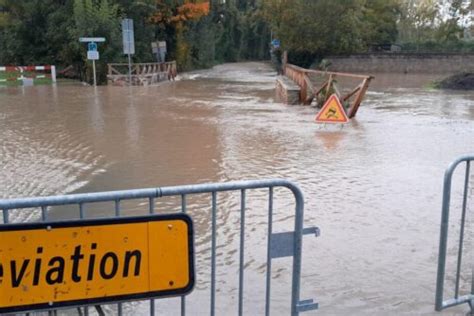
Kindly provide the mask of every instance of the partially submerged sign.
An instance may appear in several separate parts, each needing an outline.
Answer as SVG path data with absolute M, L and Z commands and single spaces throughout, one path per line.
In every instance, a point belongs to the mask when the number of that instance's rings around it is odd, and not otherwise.
M 347 123 L 349 120 L 343 107 L 339 99 L 336 94 L 332 94 L 323 106 L 317 115 L 315 121 L 319 123 Z
M 192 220 L 184 214 L 167 215 L 129 218 L 122 218 L 53 223 L 41 223 L 0 226 L 0 313 L 14 312 L 125 300 L 165 296 L 184 295 L 192 290 L 194 283 L 194 257 Z

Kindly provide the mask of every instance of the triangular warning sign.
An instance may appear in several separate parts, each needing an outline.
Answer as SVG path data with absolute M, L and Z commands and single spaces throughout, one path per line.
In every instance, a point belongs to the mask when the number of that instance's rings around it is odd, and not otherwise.
M 315 121 L 319 123 L 347 123 L 349 120 L 343 107 L 339 99 L 336 94 L 331 95 L 315 118 Z

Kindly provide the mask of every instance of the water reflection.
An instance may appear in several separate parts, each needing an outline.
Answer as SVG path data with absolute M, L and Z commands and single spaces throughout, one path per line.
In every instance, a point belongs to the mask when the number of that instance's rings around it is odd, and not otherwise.
M 339 145 L 341 141 L 345 136 L 346 133 L 345 133 L 341 131 L 332 131 L 334 132 L 327 131 L 324 131 L 316 133 L 316 138 L 320 140 L 320 142 L 324 147 L 326 149 L 330 151 L 335 150 L 337 150 Z

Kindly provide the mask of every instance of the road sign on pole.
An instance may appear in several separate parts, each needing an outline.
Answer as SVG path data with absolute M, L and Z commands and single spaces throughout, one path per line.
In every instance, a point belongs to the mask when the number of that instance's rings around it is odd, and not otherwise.
M 94 42 L 89 42 L 88 45 L 88 51 L 97 51 L 97 44 Z
M 95 60 L 99 60 L 99 53 L 97 49 L 97 43 L 100 42 L 105 42 L 105 38 L 99 37 L 81 37 L 78 41 L 88 43 L 87 60 L 92 60 L 93 66 L 93 77 L 94 87 L 97 85 Z
M 281 42 L 280 44 L 280 40 L 276 39 L 273 39 L 271 43 L 274 49 L 276 49 L 280 48 Z
M 97 51 L 88 51 L 87 54 L 87 59 L 89 60 L 96 61 L 94 60 L 99 60 L 99 52 Z
M 132 84 L 131 79 L 131 55 L 135 53 L 134 36 L 133 20 L 131 19 L 123 19 L 122 22 L 122 26 L 123 44 L 124 54 L 128 54 L 129 74 L 129 82 L 130 86 Z
M 88 50 L 87 54 L 88 60 L 92 60 L 93 64 L 93 78 L 94 86 L 98 85 L 97 84 L 96 75 L 96 71 L 95 60 L 99 60 L 99 53 L 97 50 L 97 44 L 94 42 L 89 42 L 88 45 Z
M 124 54 L 135 54 L 134 35 L 134 31 L 133 20 L 131 19 L 124 19 L 122 20 L 123 44 Z
M 166 61 L 167 45 L 166 41 L 160 41 L 156 42 L 152 42 L 151 44 L 153 53 L 156 57 L 157 62 L 162 63 Z
M 93 42 L 97 43 L 101 42 L 105 42 L 106 40 L 105 38 L 101 37 L 82 37 L 78 39 L 80 40 L 78 41 L 83 42 L 88 42 L 86 43 Z

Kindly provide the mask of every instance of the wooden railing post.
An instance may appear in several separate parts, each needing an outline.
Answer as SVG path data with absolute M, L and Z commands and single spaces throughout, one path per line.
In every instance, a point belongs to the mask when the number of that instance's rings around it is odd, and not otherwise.
M 327 98 L 329 98 L 330 88 L 331 90 L 333 78 L 333 74 L 330 74 L 329 77 L 326 89 L 325 96 Z
M 351 118 L 355 117 L 362 101 L 368 88 L 371 78 L 367 78 L 366 80 L 365 78 L 358 93 L 353 103 L 348 112 L 348 117 Z
M 299 73 L 297 74 L 298 80 L 298 84 L 300 87 L 301 88 L 300 93 L 300 103 L 304 103 L 306 100 L 308 92 L 307 90 L 307 86 L 306 82 L 303 77 L 304 75 L 304 73 Z
M 315 93 L 313 85 L 308 75 L 305 73 L 303 76 L 306 88 L 306 96 L 304 100 L 303 98 L 303 104 L 306 105 L 310 105 L 312 102 L 315 96 Z

